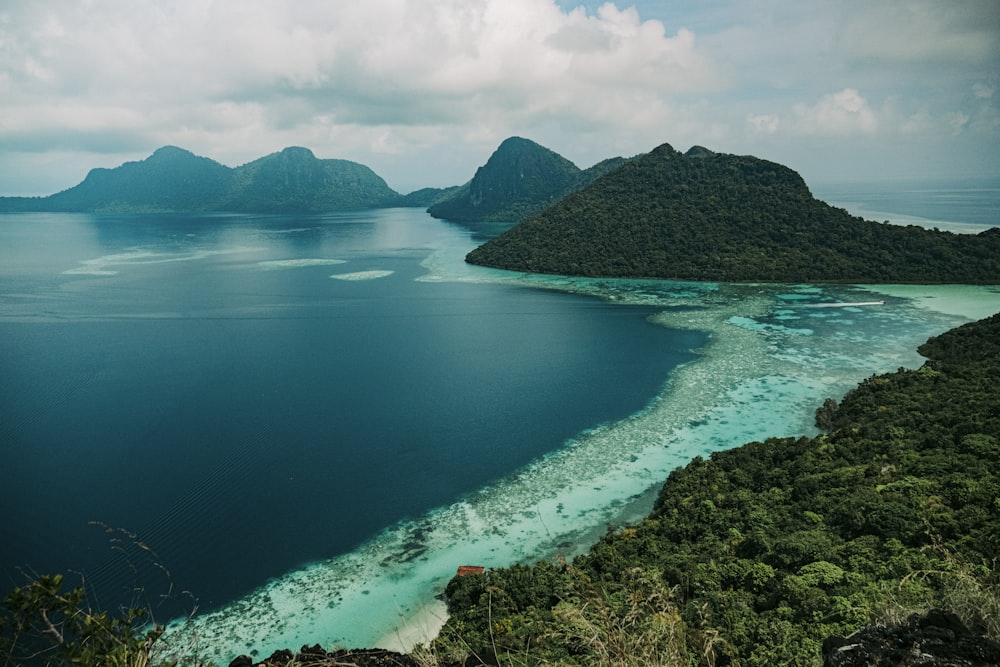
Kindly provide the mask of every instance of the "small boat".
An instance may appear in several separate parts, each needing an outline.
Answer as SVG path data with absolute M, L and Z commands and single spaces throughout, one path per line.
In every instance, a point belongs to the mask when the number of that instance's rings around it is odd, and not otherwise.
M 485 567 L 480 566 L 463 565 L 458 567 L 457 576 L 466 576 L 476 574 L 481 574 L 485 571 Z

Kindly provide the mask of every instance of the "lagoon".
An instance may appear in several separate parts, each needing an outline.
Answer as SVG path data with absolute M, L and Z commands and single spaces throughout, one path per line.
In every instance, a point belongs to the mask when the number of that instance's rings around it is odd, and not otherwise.
M 8 517 L 0 537 L 4 579 L 17 584 L 18 570 L 82 572 L 103 601 L 133 598 L 152 604 L 161 620 L 198 604 L 198 615 L 166 636 L 179 652 L 194 643 L 202 655 L 224 664 L 237 654 L 315 643 L 366 647 L 389 638 L 439 593 L 459 564 L 500 565 L 579 553 L 608 528 L 644 515 L 669 471 L 694 457 L 768 436 L 811 434 L 813 410 L 870 374 L 921 363 L 914 349 L 930 335 L 1000 310 L 1000 291 L 990 287 L 782 286 L 583 279 L 515 274 L 465 265 L 461 258 L 482 239 L 477 234 L 410 209 L 305 217 L 20 215 L 0 216 L 0 440 L 4 459 L 0 487 Z

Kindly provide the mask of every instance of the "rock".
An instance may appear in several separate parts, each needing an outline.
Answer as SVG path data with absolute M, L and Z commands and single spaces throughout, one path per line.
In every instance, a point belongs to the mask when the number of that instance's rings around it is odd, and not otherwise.
M 1000 642 L 971 633 L 955 614 L 939 610 L 932 610 L 922 615 L 914 614 L 903 624 L 892 626 L 867 626 L 849 637 L 831 637 L 823 642 L 823 666 L 828 667 L 996 667 L 1000 664 Z
M 285 667 L 291 665 L 298 667 L 328 667 L 332 665 L 351 665 L 355 667 L 418 667 L 418 663 L 410 656 L 386 650 L 376 649 L 341 650 L 328 652 L 318 645 L 309 646 L 305 645 L 295 654 L 287 649 L 276 651 L 263 661 L 255 664 L 249 656 L 241 655 L 232 661 L 228 667 Z

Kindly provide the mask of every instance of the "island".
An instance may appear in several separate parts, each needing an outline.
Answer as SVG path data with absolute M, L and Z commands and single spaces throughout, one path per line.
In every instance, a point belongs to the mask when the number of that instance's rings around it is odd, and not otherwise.
M 683 155 L 666 143 L 646 154 L 629 161 L 468 253 L 468 263 L 516 271 L 598 277 L 647 278 L 718 282 L 917 283 L 1000 284 L 1000 229 L 994 228 L 973 236 L 864 220 L 814 198 L 801 176 L 788 167 L 755 157 L 721 154 L 696 146 Z

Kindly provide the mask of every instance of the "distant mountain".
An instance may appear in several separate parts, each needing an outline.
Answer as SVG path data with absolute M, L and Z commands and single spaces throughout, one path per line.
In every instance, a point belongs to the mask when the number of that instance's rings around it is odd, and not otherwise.
M 309 149 L 292 147 L 233 169 L 180 148 L 168 146 L 159 149 L 143 161 L 129 162 L 113 169 L 93 169 L 79 185 L 48 197 L 30 198 L 0 198 L 0 211 L 151 212 L 177 211 L 310 212 L 371 208 L 396 205 L 401 196 L 366 166 L 345 160 L 317 159 Z
M 400 196 L 367 166 L 345 160 L 317 159 L 309 149 L 298 147 L 289 147 L 234 169 L 232 187 L 219 208 L 231 211 L 280 212 L 295 211 L 316 212 L 336 210 L 375 208 L 387 205 Z
M 697 146 L 684 155 L 665 144 L 633 160 L 471 252 L 466 258 L 470 263 L 521 271 L 593 276 L 635 277 L 736 282 L 967 283 L 1000 284 L 1000 229 L 973 236 L 866 221 L 814 198 L 800 175 L 784 166 L 753 157 L 718 154 Z
M 434 217 L 463 222 L 480 221 L 518 221 L 538 212 L 567 194 L 583 187 L 602 175 L 624 163 L 624 158 L 612 158 L 584 171 L 562 156 L 530 140 L 518 137 L 511 137 L 502 142 L 486 163 L 478 169 L 471 181 L 461 186 L 449 197 L 431 206 L 427 211 Z
M 428 208 L 455 195 L 462 186 L 452 186 L 447 188 L 424 188 L 417 190 L 405 195 L 400 196 L 394 205 L 401 207 L 415 207 Z
M 206 204 L 217 200 L 230 186 L 232 169 L 214 161 L 173 146 L 167 146 L 159 149 L 143 161 L 125 163 L 113 169 L 93 168 L 81 183 L 69 189 L 47 197 L 33 198 L 0 198 L 0 210 L 89 211 L 119 211 L 123 212 L 201 210 L 209 208 Z

